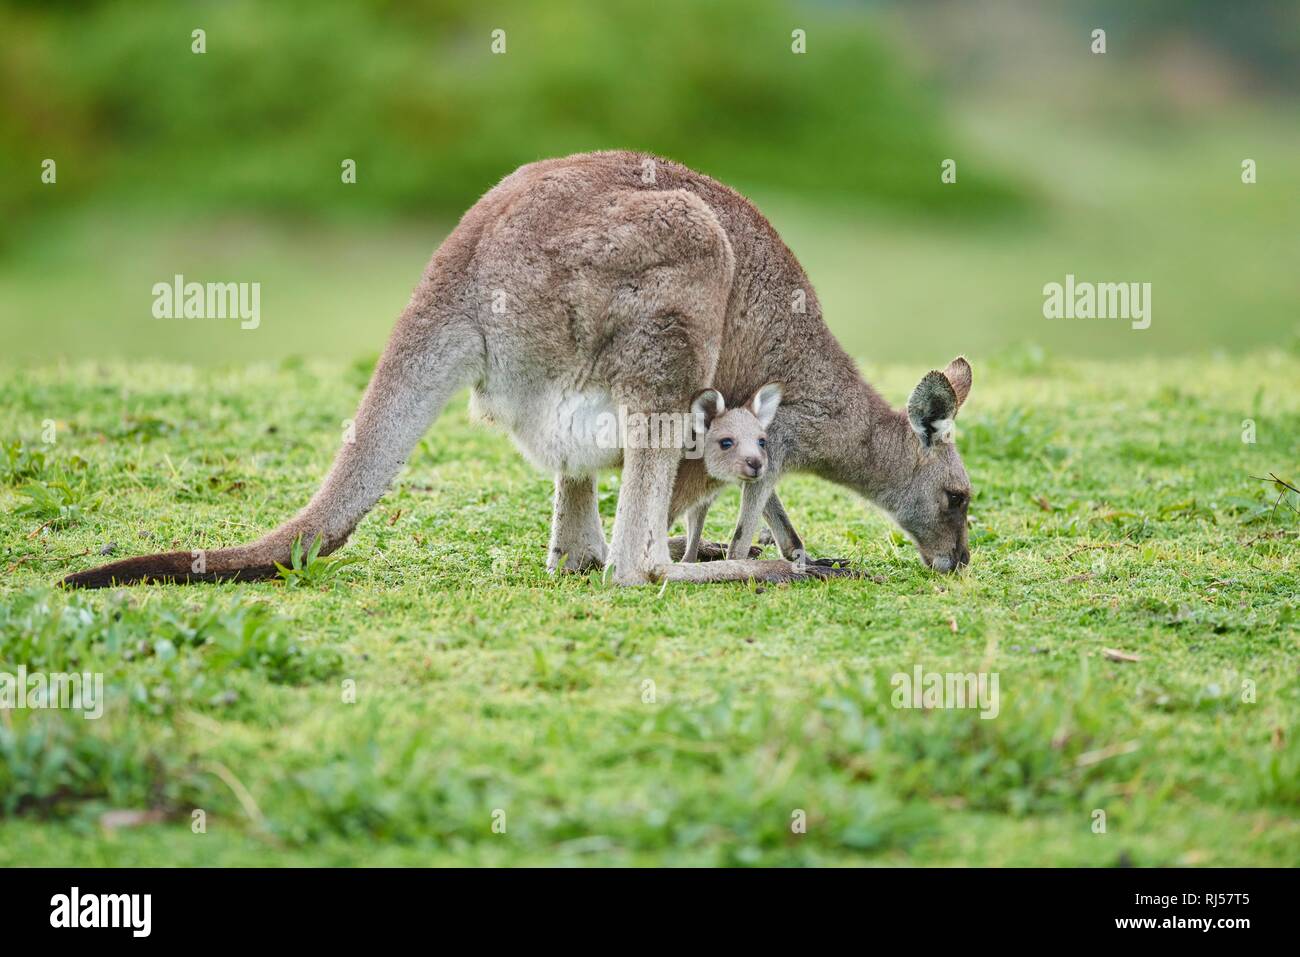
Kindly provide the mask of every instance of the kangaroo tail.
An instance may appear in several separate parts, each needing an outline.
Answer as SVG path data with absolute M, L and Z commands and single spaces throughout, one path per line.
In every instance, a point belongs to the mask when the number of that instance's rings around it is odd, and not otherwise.
M 252 544 L 209 551 L 178 551 L 124 559 L 70 575 L 61 581 L 63 586 L 92 588 L 149 581 L 168 583 L 262 579 L 276 577 L 276 563 L 288 564 L 294 540 L 301 537 L 304 550 L 320 535 L 322 555 L 342 546 L 356 525 L 384 493 L 425 431 L 454 393 L 472 381 L 483 369 L 483 341 L 478 332 L 454 321 L 430 315 L 413 304 L 400 319 L 362 399 L 353 424 L 322 486 L 300 513 Z

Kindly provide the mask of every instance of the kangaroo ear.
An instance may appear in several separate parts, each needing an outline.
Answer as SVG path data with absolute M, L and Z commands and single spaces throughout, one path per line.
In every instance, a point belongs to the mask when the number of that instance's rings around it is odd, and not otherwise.
M 726 411 L 725 402 L 721 394 L 716 389 L 706 389 L 699 393 L 692 402 L 691 411 L 696 417 L 696 422 L 703 422 L 703 428 L 707 429 L 715 418 L 721 415 Z
M 925 447 L 930 447 L 933 443 L 951 440 L 953 433 L 953 421 L 960 403 L 953 384 L 944 372 L 932 371 L 925 375 L 916 387 L 908 401 L 907 412 L 910 423 Z
M 768 383 L 760 388 L 750 400 L 750 409 L 763 428 L 769 427 L 782 400 L 783 395 L 782 386 L 778 383 Z
M 972 369 L 968 361 L 962 355 L 951 361 L 943 372 L 954 390 L 959 408 L 966 401 L 972 385 Z

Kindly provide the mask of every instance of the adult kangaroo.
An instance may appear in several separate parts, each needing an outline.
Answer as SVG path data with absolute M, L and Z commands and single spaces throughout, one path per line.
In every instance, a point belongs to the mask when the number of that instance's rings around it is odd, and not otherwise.
M 355 440 L 344 443 L 318 492 L 300 513 L 252 544 L 201 552 L 182 551 L 130 558 L 67 576 L 62 584 L 87 588 L 144 581 L 185 582 L 273 577 L 300 535 L 305 544 L 321 536 L 323 555 L 339 547 L 387 488 L 426 429 L 455 392 L 471 385 L 475 411 L 507 429 L 528 459 L 556 475 L 549 570 L 580 573 L 603 564 L 621 585 L 658 581 L 790 580 L 841 572 L 810 561 L 774 490 L 782 473 L 803 470 L 848 487 L 880 506 L 911 536 L 928 566 L 947 572 L 967 563 L 966 511 L 971 487 L 952 439 L 952 420 L 971 387 L 971 368 L 962 357 L 922 378 L 904 412 L 893 410 L 863 378 L 829 331 L 805 272 L 764 217 L 734 190 L 677 163 L 635 152 L 607 151 L 532 163 L 507 176 L 468 211 L 433 256 L 394 330 L 355 415 Z M 768 431 L 769 468 L 743 493 L 742 518 L 725 560 L 694 564 L 673 563 L 668 534 L 673 519 L 717 490 L 717 482 L 679 448 L 610 448 L 591 442 L 591 420 L 620 407 L 644 413 L 685 413 L 701 389 L 715 387 L 731 406 L 769 382 L 780 382 L 785 397 Z M 607 546 L 597 507 L 596 473 L 621 464 L 622 476 L 611 541 Z M 760 514 L 767 516 L 783 559 L 761 560 L 746 557 Z

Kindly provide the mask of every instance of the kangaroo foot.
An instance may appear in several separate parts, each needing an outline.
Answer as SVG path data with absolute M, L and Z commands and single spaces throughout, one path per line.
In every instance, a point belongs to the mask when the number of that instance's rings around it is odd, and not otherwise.
M 851 563 L 848 559 L 842 558 L 827 558 L 811 559 L 805 558 L 804 563 L 809 566 L 829 568 L 833 566 L 838 566 L 841 568 L 847 568 L 851 567 Z
M 552 574 L 584 574 L 593 569 L 602 568 L 606 561 L 606 550 L 602 542 L 599 548 L 593 545 L 585 546 L 574 546 L 567 550 L 553 546 L 548 555 L 547 569 Z
M 837 568 L 810 564 L 802 566 L 783 560 L 766 560 L 739 559 L 717 561 L 709 563 L 659 565 L 654 571 L 655 580 L 704 583 L 727 581 L 753 581 L 776 584 L 810 580 L 824 580 L 834 578 L 862 578 L 864 573 L 851 568 Z

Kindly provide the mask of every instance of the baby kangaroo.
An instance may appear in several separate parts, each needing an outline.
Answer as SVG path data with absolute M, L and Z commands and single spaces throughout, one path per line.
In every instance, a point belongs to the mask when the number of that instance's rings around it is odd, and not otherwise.
M 762 479 L 768 467 L 766 428 L 771 424 L 782 399 L 782 389 L 779 383 L 768 383 L 760 388 L 747 404 L 728 410 L 723 397 L 716 389 L 707 389 L 698 394 L 692 402 L 692 411 L 705 431 L 703 462 L 709 475 L 720 482 L 750 484 Z M 687 541 L 682 561 L 696 562 L 703 528 L 708 511 L 718 492 L 714 491 L 687 512 Z M 742 504 L 742 515 L 733 534 L 731 551 L 741 548 L 748 552 L 749 542 L 737 542 L 746 526 L 743 513 L 745 498 Z M 757 518 L 755 514 L 747 525 L 751 530 Z

